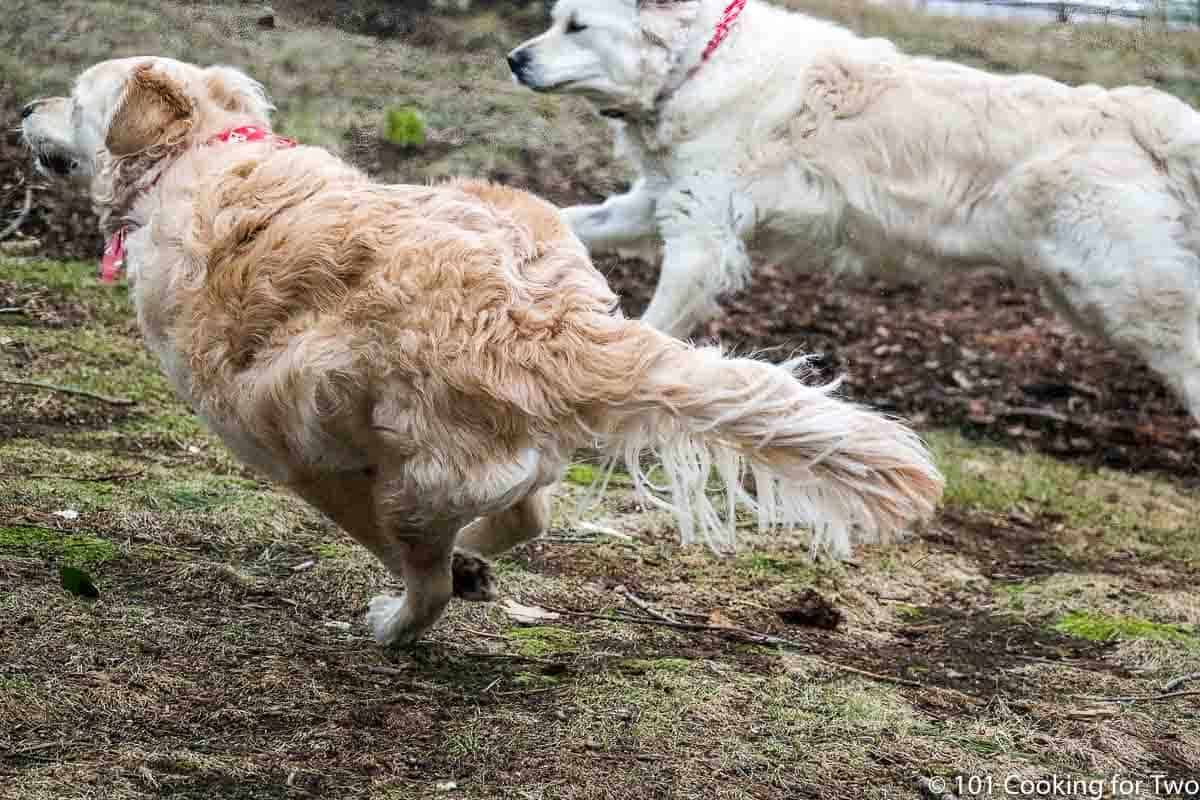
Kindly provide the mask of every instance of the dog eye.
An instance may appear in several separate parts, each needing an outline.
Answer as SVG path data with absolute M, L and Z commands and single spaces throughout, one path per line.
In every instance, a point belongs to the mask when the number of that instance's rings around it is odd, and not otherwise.
M 566 34 L 572 34 L 581 32 L 587 29 L 588 26 L 579 23 L 576 19 L 572 18 L 568 23 L 566 29 Z

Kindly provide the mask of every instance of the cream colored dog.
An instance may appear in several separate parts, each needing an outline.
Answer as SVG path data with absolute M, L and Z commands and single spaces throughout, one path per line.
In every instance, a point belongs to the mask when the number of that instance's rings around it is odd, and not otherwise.
M 25 108 L 24 135 L 41 169 L 89 182 L 107 237 L 106 271 L 124 256 L 141 330 L 178 392 L 237 455 L 329 515 L 407 585 L 404 597 L 373 600 L 368 619 L 381 643 L 410 642 L 435 623 L 452 595 L 488 600 L 495 595 L 483 556 L 495 555 L 544 532 L 550 492 L 574 449 L 591 445 L 624 459 L 643 495 L 676 511 L 685 541 L 698 537 L 719 548 L 732 543 L 734 501 L 753 502 L 741 487 L 743 461 L 753 470 L 761 523 L 811 522 L 815 540 L 844 553 L 853 538 L 886 539 L 933 510 L 942 482 L 918 439 L 905 427 L 831 397 L 828 388 L 803 386 L 788 369 L 691 347 L 614 312 L 615 298 L 555 209 L 531 195 L 477 181 L 428 186 L 382 186 L 321 148 L 294 145 L 268 133 L 270 106 L 258 84 L 232 68 L 201 68 L 165 58 L 133 58 L 102 62 L 80 76 L 70 97 L 39 100 Z M 638 458 L 647 449 L 660 454 L 666 479 L 662 488 L 649 485 Z M 720 470 L 726 515 L 723 520 L 705 491 L 713 466 Z
M 616 123 L 619 149 L 632 160 L 640 176 L 627 194 L 564 211 L 574 231 L 593 252 L 662 242 L 660 282 L 643 320 L 681 337 L 714 312 L 717 294 L 742 286 L 750 268 L 745 243 L 806 269 L 925 267 L 941 271 L 996 264 L 1033 283 L 1075 324 L 1140 357 L 1168 383 L 1195 417 L 1200 414 L 1200 115 L 1172 96 L 1147 88 L 1073 88 L 1036 76 L 998 76 L 946 62 L 903 55 L 888 40 L 860 38 L 841 26 L 754 0 L 558 0 L 550 30 L 515 49 L 508 57 L 515 79 L 535 90 L 583 95 Z

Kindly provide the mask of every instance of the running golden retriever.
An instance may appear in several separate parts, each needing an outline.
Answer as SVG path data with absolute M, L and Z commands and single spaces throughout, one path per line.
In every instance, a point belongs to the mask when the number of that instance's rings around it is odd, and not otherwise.
M 452 595 L 478 600 L 495 596 L 485 558 L 541 534 L 547 525 L 549 492 L 576 448 L 591 446 L 623 459 L 644 497 L 675 510 L 684 540 L 700 539 L 719 549 L 732 544 L 734 502 L 757 505 L 763 525 L 806 521 L 814 526 L 814 542 L 844 554 L 853 540 L 885 540 L 933 510 L 943 483 L 919 439 L 902 425 L 834 398 L 829 387 L 805 386 L 787 368 L 692 347 L 615 312 L 615 297 L 555 208 L 529 194 L 473 180 L 436 186 L 381 185 L 327 151 L 274 136 L 269 130 L 270 105 L 260 85 L 235 69 L 199 67 L 164 58 L 131 58 L 102 62 L 79 76 L 71 96 L 38 100 L 24 108 L 23 133 L 40 169 L 88 183 L 109 243 L 102 266 L 108 278 L 125 264 L 140 327 L 177 391 L 237 455 L 329 515 L 406 584 L 404 597 L 377 597 L 367 619 L 381 643 L 412 642 L 437 621 Z M 663 488 L 649 484 L 639 458 L 647 450 L 659 455 L 666 478 Z M 705 489 L 714 467 L 722 477 L 722 500 L 711 499 Z M 743 463 L 754 474 L 756 499 L 742 489 Z

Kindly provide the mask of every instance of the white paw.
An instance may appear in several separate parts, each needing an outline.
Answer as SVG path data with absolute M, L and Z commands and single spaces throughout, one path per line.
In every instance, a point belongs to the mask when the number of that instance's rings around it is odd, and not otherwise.
M 375 638 L 381 645 L 389 645 L 394 644 L 401 640 L 404 626 L 401 622 L 401 616 L 404 603 L 404 596 L 378 595 L 371 600 L 366 618 L 366 622 L 373 632 Z

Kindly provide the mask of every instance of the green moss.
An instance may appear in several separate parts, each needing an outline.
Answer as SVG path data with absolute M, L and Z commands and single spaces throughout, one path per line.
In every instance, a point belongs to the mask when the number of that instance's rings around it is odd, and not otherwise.
M 560 677 L 527 671 L 522 671 L 515 674 L 512 680 L 515 685 L 522 688 L 542 688 L 556 685 L 560 683 Z
M 426 138 L 426 128 L 424 118 L 415 108 L 409 107 L 390 108 L 386 113 L 386 121 L 385 138 L 392 143 L 407 148 L 415 148 L 424 145 Z
M 1008 608 L 1013 611 L 1023 611 L 1026 607 L 1026 595 L 1028 594 L 1030 587 L 1028 583 L 1016 583 L 1012 584 L 1005 584 L 999 587 L 1000 594 L 1007 598 L 1008 604 Z
M 924 612 L 919 608 L 913 605 L 901 603 L 894 606 L 895 614 L 903 620 L 910 621 L 920 620 L 924 615 Z
M 595 465 L 579 463 L 571 465 L 564 475 L 564 480 L 569 483 L 585 487 L 590 487 L 603 482 L 605 477 L 603 469 Z M 619 469 L 614 469 L 608 480 L 608 486 L 632 486 L 632 480 L 627 473 Z M 649 475 L 651 481 L 657 481 L 663 478 L 662 473 L 655 468 Z
M 570 483 L 583 486 L 590 486 L 596 482 L 600 477 L 600 473 L 595 467 L 585 464 L 575 464 L 568 467 L 563 479 Z
M 807 555 L 768 553 L 744 553 L 738 555 L 735 560 L 737 570 L 757 578 L 767 577 L 778 578 L 786 578 L 808 582 L 815 581 L 820 568 L 810 561 Z
M 568 629 L 551 626 L 533 626 L 510 630 L 504 637 L 514 644 L 519 654 L 528 657 L 535 658 L 571 650 L 578 644 L 578 634 Z
M 1135 617 L 1119 617 L 1079 612 L 1072 612 L 1061 618 L 1053 627 L 1055 631 L 1079 638 L 1100 642 L 1138 639 L 1181 642 L 1193 647 L 1200 647 L 1200 638 L 1184 626 L 1158 623 Z
M 66 535 L 50 529 L 22 526 L 0 527 L 0 552 L 25 557 L 56 557 L 69 564 L 99 564 L 118 558 L 121 552 L 113 543 L 103 539 L 84 535 Z
M 943 499 L 946 504 L 1005 514 L 1023 503 L 1054 510 L 1063 515 L 1074 525 L 1090 525 L 1107 524 L 1127 526 L 1132 522 L 1121 510 L 1082 490 L 1081 485 L 1095 478 L 1093 473 L 1039 454 L 1016 452 L 970 442 L 957 433 L 937 432 L 927 437 L 938 465 L 947 480 Z
M 352 556 L 354 552 L 354 548 L 348 545 L 340 543 L 327 542 L 318 545 L 315 549 L 317 554 L 324 559 L 343 559 Z
M 32 678 L 28 675 L 19 673 L 0 676 L 0 691 L 13 691 L 24 690 L 33 688 L 34 684 Z

